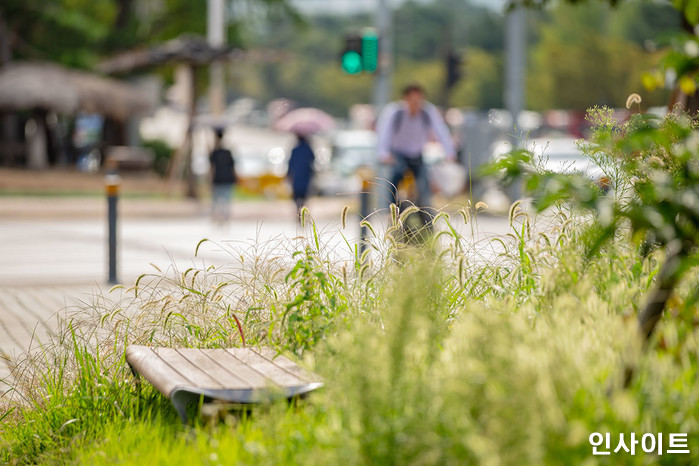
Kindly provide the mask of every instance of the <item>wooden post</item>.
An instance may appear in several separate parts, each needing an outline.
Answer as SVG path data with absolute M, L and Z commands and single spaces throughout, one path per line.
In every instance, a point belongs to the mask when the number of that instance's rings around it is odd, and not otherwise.
M 38 111 L 34 113 L 33 118 L 28 121 L 27 142 L 27 166 L 31 169 L 41 170 L 48 167 L 47 138 L 45 115 L 44 111 Z
M 195 176 L 191 168 L 192 162 L 192 153 L 193 139 L 192 134 L 194 117 L 196 110 L 196 79 L 195 68 L 191 63 L 186 65 L 188 80 L 187 86 L 188 94 L 186 99 L 188 108 L 186 133 L 181 146 L 176 151 L 171 161 L 169 172 L 169 181 L 171 185 L 184 175 L 187 183 L 186 188 L 186 197 L 193 199 L 198 199 L 198 195 Z

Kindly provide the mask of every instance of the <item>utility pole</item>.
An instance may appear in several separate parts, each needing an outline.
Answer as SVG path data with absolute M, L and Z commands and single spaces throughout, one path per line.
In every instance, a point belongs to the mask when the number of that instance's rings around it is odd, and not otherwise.
M 515 2 L 510 10 L 507 14 L 505 34 L 506 52 L 506 76 L 505 103 L 507 109 L 511 114 L 514 127 L 516 127 L 518 118 L 524 107 L 525 96 L 524 94 L 526 39 L 525 22 L 526 18 L 525 13 L 525 9 L 520 2 Z M 517 141 L 513 141 L 513 146 L 517 143 L 519 139 L 518 135 L 512 134 Z
M 376 19 L 376 24 L 379 40 L 379 51 L 378 64 L 374 82 L 373 104 L 377 120 L 384 106 L 390 101 L 392 93 L 393 65 L 393 41 L 392 12 L 388 3 L 389 0 L 377 0 L 378 4 Z M 390 196 L 390 190 L 387 182 L 384 181 L 376 183 L 375 190 L 380 208 L 388 207 Z M 379 167 L 378 178 L 385 180 L 390 177 L 387 167 Z M 369 214 L 368 212 L 362 212 L 363 217 Z
M 207 9 L 207 41 L 211 47 L 218 48 L 225 46 L 226 38 L 226 7 L 225 0 L 208 0 Z M 225 84 L 223 63 L 219 62 L 212 62 L 209 66 L 210 80 L 209 93 L 210 113 L 217 115 L 223 114 L 225 103 Z
M 393 62 L 393 41 L 392 12 L 388 4 L 388 0 L 378 0 L 378 5 L 376 19 L 376 26 L 379 38 L 379 55 L 378 66 L 374 83 L 373 103 L 377 115 L 381 110 L 390 100 L 392 92 Z
M 525 98 L 524 87 L 525 71 L 526 35 L 525 25 L 526 17 L 524 6 L 516 0 L 507 14 L 505 33 L 506 61 L 505 104 L 512 118 L 511 139 L 512 147 L 517 147 L 521 145 L 521 136 L 518 132 L 517 124 L 519 116 L 524 108 Z M 516 181 L 509 189 L 508 195 L 512 201 L 522 197 L 522 187 L 520 181 Z

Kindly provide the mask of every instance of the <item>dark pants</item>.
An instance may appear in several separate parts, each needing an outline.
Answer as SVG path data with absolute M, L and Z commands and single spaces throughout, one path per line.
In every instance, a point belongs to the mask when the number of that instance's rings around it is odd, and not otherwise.
M 308 193 L 309 183 L 308 183 L 301 185 L 302 184 L 293 185 L 292 189 L 293 193 L 293 198 L 296 205 L 297 211 L 297 221 L 301 224 L 301 212 L 302 208 L 306 205 L 306 201 Z
M 392 202 L 398 203 L 397 194 L 397 187 L 402 180 L 407 170 L 411 171 L 415 179 L 417 195 L 415 203 L 418 207 L 425 208 L 430 207 L 430 196 L 428 176 L 426 167 L 424 163 L 422 155 L 415 157 L 409 157 L 404 154 L 394 153 L 394 162 L 389 186 Z

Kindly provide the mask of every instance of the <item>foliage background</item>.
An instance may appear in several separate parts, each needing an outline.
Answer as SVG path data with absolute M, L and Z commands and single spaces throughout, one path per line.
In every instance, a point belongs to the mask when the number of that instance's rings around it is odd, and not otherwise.
M 544 9 L 530 9 L 527 13 L 528 46 L 527 73 L 527 100 L 530 110 L 558 109 L 583 110 L 594 105 L 623 106 L 627 94 L 640 91 L 640 72 L 655 67 L 660 60 L 658 50 L 669 43 L 669 33 L 681 29 L 680 14 L 669 3 L 646 0 L 627 1 L 612 9 L 607 2 L 555 3 Z M 321 107 L 341 117 L 353 103 L 370 101 L 372 80 L 369 76 L 344 76 L 340 70 L 339 59 L 344 33 L 373 25 L 373 16 L 366 14 L 350 17 L 319 15 L 302 18 L 288 0 L 231 1 L 227 41 L 234 46 L 284 51 L 288 58 L 276 63 L 236 62 L 229 68 L 229 98 L 252 96 L 264 102 L 280 97 L 290 98 L 300 104 Z M 206 34 L 206 4 L 184 0 L 143 0 L 5 0 L 0 8 L 0 32 L 4 26 L 9 31 L 5 44 L 10 44 L 13 58 L 47 60 L 84 68 L 93 67 L 100 59 L 122 50 L 155 44 L 185 33 Z M 431 2 L 404 2 L 394 11 L 395 75 L 395 95 L 405 82 L 423 81 L 431 99 L 443 104 L 445 73 L 444 57 L 451 48 L 464 57 L 463 78 L 451 91 L 449 105 L 485 109 L 503 107 L 504 12 L 474 5 L 468 1 L 438 0 Z M 667 105 L 667 91 L 644 93 L 644 105 Z M 159 71 L 168 80 L 173 79 L 168 69 Z
M 658 50 L 668 43 L 670 33 L 680 29 L 680 14 L 665 2 L 630 1 L 614 8 L 603 2 L 588 2 L 578 5 L 557 2 L 544 10 L 530 9 L 527 13 L 528 46 L 527 71 L 527 107 L 533 110 L 566 109 L 582 111 L 593 105 L 623 106 L 629 93 L 641 91 L 640 72 L 656 67 L 661 57 Z M 445 79 L 444 56 L 451 47 L 464 58 L 463 79 L 452 89 L 449 104 L 453 106 L 486 109 L 503 107 L 504 41 L 505 18 L 503 12 L 452 0 L 438 0 L 428 3 L 407 2 L 397 8 L 394 15 L 395 57 L 394 98 L 404 83 L 416 80 L 424 83 L 432 100 L 443 103 L 442 90 Z M 235 73 L 234 92 L 266 100 L 276 95 L 298 100 L 301 104 L 320 106 L 341 116 L 350 102 L 370 101 L 372 80 L 367 76 L 343 76 L 339 69 L 338 59 L 342 44 L 342 33 L 373 24 L 373 17 L 361 15 L 353 18 L 320 16 L 307 17 L 308 28 L 298 31 L 287 21 L 276 22 L 256 38 L 257 43 L 290 51 L 292 55 L 288 61 L 269 65 L 241 65 Z M 644 105 L 667 105 L 668 91 L 644 92 Z M 260 72 L 266 85 L 259 87 Z

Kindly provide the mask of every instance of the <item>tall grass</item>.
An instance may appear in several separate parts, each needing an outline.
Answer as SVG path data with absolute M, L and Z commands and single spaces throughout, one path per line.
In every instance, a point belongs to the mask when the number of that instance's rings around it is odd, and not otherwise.
M 115 289 L 66 319 L 56 338 L 15 368 L 17 391 L 12 405 L 16 407 L 0 424 L 0 461 L 21 463 L 34 462 L 213 464 L 577 464 L 604 460 L 592 456 L 588 437 L 592 432 L 629 433 L 689 433 L 691 455 L 617 454 L 607 461 L 624 464 L 688 464 L 699 459 L 697 438 L 699 413 L 697 309 L 682 307 L 698 278 L 695 272 L 674 299 L 676 318 L 668 318 L 645 351 L 631 318 L 658 270 L 660 251 L 642 259 L 629 241 L 614 241 L 598 258 L 584 259 L 581 245 L 587 221 L 565 211 L 532 218 L 517 204 L 509 211 L 510 234 L 475 241 L 468 231 L 479 221 L 475 208 L 437 215 L 437 234 L 425 245 L 413 249 L 397 242 L 395 233 L 406 217 L 389 213 L 385 226 L 375 220 L 367 254 L 340 261 L 311 223 L 309 237 L 256 245 L 215 244 L 231 261 L 225 268 L 154 271 L 127 289 Z M 181 426 L 168 402 L 146 383 L 138 390 L 124 361 L 125 346 L 133 343 L 172 346 L 221 347 L 264 344 L 275 347 L 323 376 L 327 386 L 301 403 L 262 405 L 248 414 L 224 416 L 223 422 L 196 421 L 194 425 Z M 634 380 L 625 385 L 625 368 L 634 367 Z

